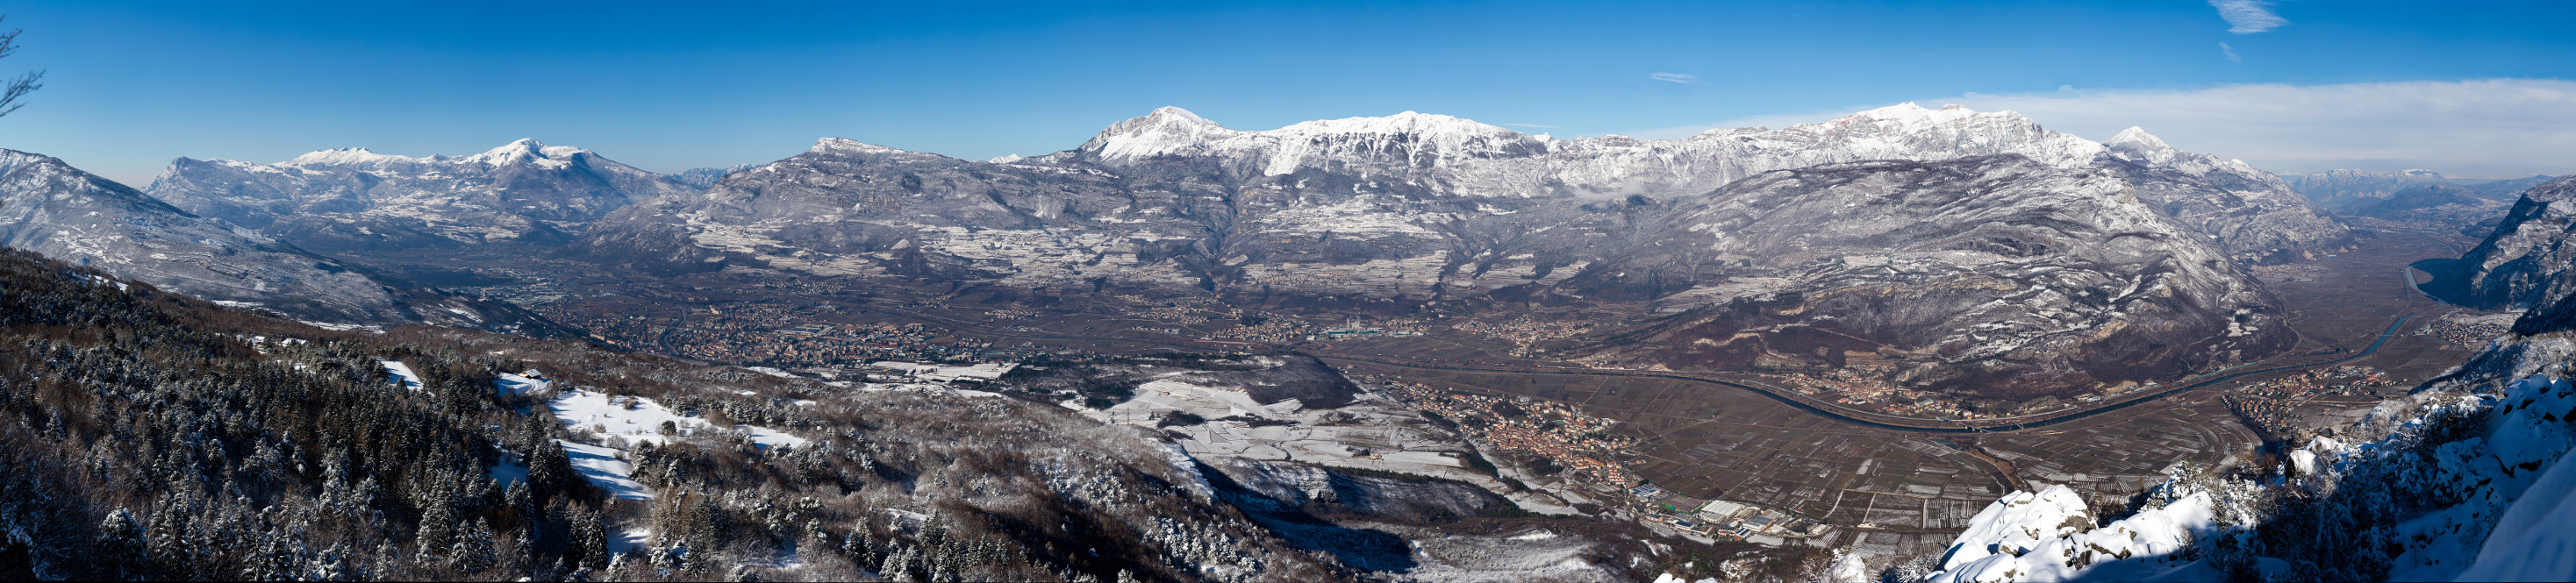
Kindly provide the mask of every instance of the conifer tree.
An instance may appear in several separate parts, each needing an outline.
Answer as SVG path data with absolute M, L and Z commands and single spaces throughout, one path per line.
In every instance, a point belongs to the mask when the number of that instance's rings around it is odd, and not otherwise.
M 559 445 L 551 440 L 544 440 L 535 446 L 533 454 L 528 461 L 529 477 L 534 496 L 539 500 L 551 500 L 580 478 L 572 466 L 568 456 Z
M 586 508 L 578 511 L 572 525 L 577 541 L 575 545 L 579 552 L 577 565 L 582 568 L 603 568 L 608 564 L 609 544 L 604 522 L 598 513 Z
M 149 549 L 144 530 L 128 510 L 120 508 L 110 513 L 99 526 L 99 540 L 89 558 L 101 577 L 114 580 L 130 581 L 154 578 L 150 566 Z
M 454 567 L 464 573 L 477 573 L 498 563 L 498 549 L 494 534 L 485 519 L 477 518 L 458 533 L 448 553 L 449 560 Z
M 348 572 L 347 553 L 342 545 L 336 543 L 313 557 L 301 579 L 320 581 L 351 581 L 353 573 Z

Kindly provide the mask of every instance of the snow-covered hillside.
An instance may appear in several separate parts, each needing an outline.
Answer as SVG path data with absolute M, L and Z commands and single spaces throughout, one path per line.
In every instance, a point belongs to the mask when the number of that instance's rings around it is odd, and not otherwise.
M 2221 477 L 2187 472 L 2157 487 L 2135 514 L 2096 529 L 2081 501 L 2061 487 L 2010 495 L 1982 512 L 1922 579 L 1935 582 L 2058 581 L 2206 581 L 2250 573 L 2281 580 L 2492 581 L 2576 581 L 2576 471 L 2563 461 L 2576 439 L 2576 383 L 2567 379 L 2565 339 L 2509 338 L 2487 355 L 2519 345 L 2554 345 L 2554 350 L 2520 351 L 2536 369 L 2504 383 L 2481 378 L 2476 364 L 2409 397 L 2384 402 L 2365 420 L 2335 431 L 2356 443 L 2320 436 L 2290 454 L 2284 468 Z
M 2347 231 L 2276 176 L 2239 161 L 2179 150 L 2135 127 L 2105 143 L 2044 129 L 2035 121 L 2014 112 L 1978 112 L 1953 104 L 1934 110 L 1906 103 L 1779 129 L 1757 127 L 1713 130 L 1682 139 L 1642 140 L 1619 136 L 1569 139 L 1535 136 L 1451 116 L 1405 112 L 1390 116 L 1311 121 L 1265 131 L 1232 130 L 1173 106 L 1111 126 L 1076 149 L 1014 164 L 1085 162 L 1128 171 L 1150 171 L 1159 166 L 1212 164 L 1239 179 L 1322 172 L 1410 184 L 1452 195 L 1491 197 L 1573 196 L 1596 199 L 1629 195 L 1670 196 L 1702 192 L 1764 172 L 1870 160 L 1930 161 L 2015 153 L 2061 169 L 2096 166 L 2120 170 L 2141 187 L 2139 197 L 2216 236 L 2232 253 L 2253 259 L 2313 254 L 2346 243 Z
M 0 149 L 0 245 L 40 253 L 53 259 L 100 268 L 117 276 L 204 299 L 227 301 L 236 306 L 272 309 L 304 320 L 372 324 L 403 321 L 402 299 L 381 284 L 338 263 L 218 221 L 191 215 L 133 189 L 80 170 L 54 157 Z
M 506 240 L 556 244 L 578 235 L 589 222 L 630 203 L 655 196 L 696 191 L 696 187 L 601 157 L 588 150 L 523 139 L 474 155 L 417 157 L 383 154 L 356 148 L 314 151 L 277 164 L 179 158 L 158 176 L 146 191 L 187 211 L 228 221 L 313 249 L 327 252 L 452 246 Z

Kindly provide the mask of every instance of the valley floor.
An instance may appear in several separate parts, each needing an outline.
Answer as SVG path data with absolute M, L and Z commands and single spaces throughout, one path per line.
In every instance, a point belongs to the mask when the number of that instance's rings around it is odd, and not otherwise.
M 2337 360 L 2363 349 L 2399 316 L 2414 316 L 2380 351 L 2345 364 L 2382 371 L 2380 384 L 2334 391 L 2283 389 L 2295 371 L 2238 379 L 2098 416 L 2035 430 L 1953 435 L 1856 426 L 1816 415 L 1763 395 L 1674 380 L 1426 370 L 1337 361 L 1349 370 L 1480 394 L 1572 404 L 1619 422 L 1615 432 L 1637 441 L 1617 463 L 1681 501 L 1729 500 L 1836 526 L 1827 538 L 1799 542 L 1899 557 L 1937 549 L 1995 496 L 2036 483 L 2068 485 L 2095 505 L 2121 504 L 2179 462 L 2274 464 L 2278 428 L 2345 416 L 2455 365 L 2469 351 L 2429 324 L 2468 315 L 2437 304 L 2405 284 L 2408 262 L 2455 255 L 2458 236 L 2429 232 L 2384 232 L 2341 254 L 2256 271 L 2282 298 L 2301 341 L 2282 356 L 2224 367 L 2209 374 Z M 683 357 L 821 373 L 882 359 L 977 358 L 1007 360 L 1042 353 L 1130 354 L 1169 350 L 1307 350 L 1319 354 L 1359 354 L 1412 362 L 1591 366 L 1545 359 L 1553 343 L 1580 333 L 1585 307 L 1533 307 L 1538 316 L 1499 321 L 1451 316 L 1371 316 L 1366 305 L 1243 310 L 1203 297 L 1107 293 L 1095 298 L 1036 298 L 991 289 L 888 285 L 741 269 L 665 279 L 613 274 L 573 262 L 525 259 L 526 254 L 497 249 L 454 270 L 414 275 L 528 305 L 616 344 Z M 1625 510 L 1706 529 L 1707 521 L 1662 499 L 1639 499 L 1605 487 L 1594 496 L 1627 502 Z M 2042 419 L 2118 402 L 2124 394 L 2065 399 L 2026 413 Z M 1790 385 L 1775 374 L 1749 377 Z

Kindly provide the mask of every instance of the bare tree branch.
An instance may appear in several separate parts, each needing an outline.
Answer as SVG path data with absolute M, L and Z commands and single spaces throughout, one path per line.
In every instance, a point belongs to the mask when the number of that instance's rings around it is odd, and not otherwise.
M 24 106 L 20 99 L 42 87 L 41 80 L 45 72 L 39 70 L 26 73 L 9 82 L 4 89 L 0 89 L 0 116 L 4 116 Z M 5 58 L 13 54 L 18 48 L 14 41 L 24 30 L 14 29 L 0 34 L 0 58 Z M 5 20 L 5 16 L 0 16 L 0 20 Z

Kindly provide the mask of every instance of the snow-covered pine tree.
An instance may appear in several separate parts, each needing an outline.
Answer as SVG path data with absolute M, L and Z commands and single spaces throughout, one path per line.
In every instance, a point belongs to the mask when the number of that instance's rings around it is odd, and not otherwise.
M 603 519 L 597 512 L 584 508 L 577 511 L 571 527 L 575 536 L 575 546 L 579 551 L 576 564 L 581 568 L 605 568 L 609 559 L 609 541 Z
M 448 558 L 452 566 L 462 572 L 470 574 L 480 572 L 498 563 L 499 559 L 496 537 L 486 521 L 481 518 L 477 518 L 460 530 L 448 552 Z
M 143 528 L 130 511 L 120 508 L 111 512 L 99 526 L 98 540 L 88 558 L 99 577 L 123 581 L 136 581 L 156 578 L 151 565 L 148 542 Z

